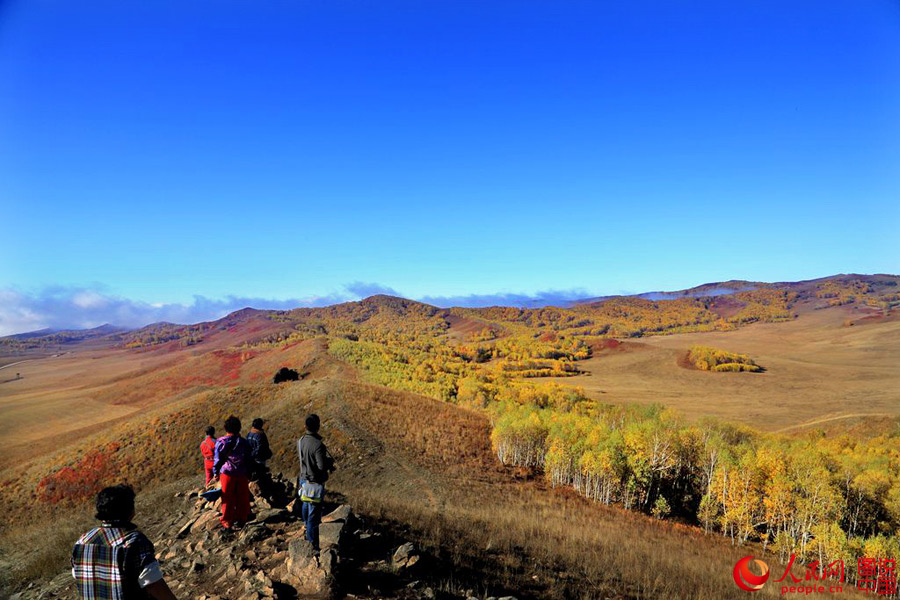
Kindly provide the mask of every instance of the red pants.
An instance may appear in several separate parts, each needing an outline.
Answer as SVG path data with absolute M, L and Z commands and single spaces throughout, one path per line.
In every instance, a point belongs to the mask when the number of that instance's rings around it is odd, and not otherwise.
M 250 503 L 249 481 L 247 477 L 220 473 L 222 507 L 222 516 L 220 520 L 225 527 L 230 527 L 236 523 L 246 523 L 249 514 Z
M 206 479 L 205 485 L 209 485 L 210 481 L 212 481 L 214 477 L 214 468 L 213 464 L 208 464 L 210 465 L 205 465 L 205 469 Z

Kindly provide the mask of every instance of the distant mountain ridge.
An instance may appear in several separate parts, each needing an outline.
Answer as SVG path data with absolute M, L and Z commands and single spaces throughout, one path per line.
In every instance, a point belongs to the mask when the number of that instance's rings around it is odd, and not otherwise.
M 803 295 L 815 295 L 823 285 L 847 286 L 855 283 L 881 287 L 900 286 L 900 276 L 887 274 L 838 274 L 817 279 L 775 283 L 741 280 L 705 283 L 688 289 L 673 291 L 656 291 L 625 295 L 612 295 L 574 300 L 560 304 L 535 306 L 523 305 L 512 307 L 490 306 L 478 308 L 442 308 L 410 299 L 382 294 L 372 296 L 356 301 L 350 301 L 322 307 L 300 307 L 287 311 L 260 309 L 246 307 L 218 319 L 192 324 L 157 322 L 138 328 L 128 328 L 107 324 L 88 329 L 46 329 L 0 337 L 0 343 L 63 343 L 106 338 L 117 341 L 130 336 L 154 336 L 160 341 L 184 337 L 184 331 L 189 330 L 198 340 L 202 333 L 238 324 L 253 319 L 266 319 L 274 315 L 290 313 L 306 317 L 318 315 L 343 316 L 357 322 L 366 320 L 381 309 L 396 316 L 403 316 L 412 313 L 427 317 L 443 311 L 479 311 L 495 308 L 513 308 L 523 310 L 536 310 L 556 308 L 576 310 L 588 307 L 597 307 L 615 300 L 629 299 L 655 302 L 683 299 L 715 298 L 766 289 L 794 292 Z
M 723 295 L 728 295 L 744 291 L 751 291 L 763 286 L 774 285 L 760 282 L 753 282 L 741 280 L 733 280 L 726 282 L 707 283 L 688 289 L 676 291 L 657 291 L 623 295 L 610 295 L 592 298 L 576 300 L 568 303 L 568 306 L 601 302 L 622 297 L 647 299 L 652 301 L 689 297 L 713 297 Z
M 130 331 L 130 328 L 120 327 L 107 323 L 96 327 L 84 329 L 74 329 L 48 328 L 1 337 L 0 340 L 27 340 L 37 338 L 43 338 L 55 336 L 62 337 L 84 339 L 104 337 Z
M 728 295 L 746 291 L 751 291 L 762 288 L 787 288 L 794 291 L 812 287 L 819 283 L 830 282 L 845 282 L 851 280 L 859 280 L 871 283 L 879 283 L 887 280 L 894 281 L 898 279 L 898 275 L 882 274 L 838 274 L 830 276 L 793 282 L 767 282 L 740 280 L 733 280 L 707 283 L 683 290 L 671 291 L 656 291 L 634 294 L 612 295 L 576 300 L 569 302 L 568 306 L 601 302 L 616 298 L 640 298 L 650 300 L 668 300 L 687 297 L 694 298 Z

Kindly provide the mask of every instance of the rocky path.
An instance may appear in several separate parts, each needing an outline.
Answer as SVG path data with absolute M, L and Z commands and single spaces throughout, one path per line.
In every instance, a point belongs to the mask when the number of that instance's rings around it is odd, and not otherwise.
M 153 541 L 166 579 L 178 598 L 202 600 L 291 600 L 305 598 L 372 598 L 473 600 L 472 591 L 444 591 L 428 581 L 430 572 L 452 570 L 452 566 L 441 566 L 414 546 L 354 514 L 349 505 L 327 505 L 320 529 L 321 552 L 315 556 L 305 538 L 305 527 L 296 515 L 299 511 L 292 484 L 278 474 L 264 491 L 257 483 L 251 483 L 253 519 L 238 531 L 224 531 L 218 521 L 220 502 L 210 503 L 199 497 L 197 490 L 176 492 L 177 499 L 184 507 L 176 516 L 147 526 L 144 530 Z M 43 586 L 29 588 L 13 596 L 10 600 L 42 599 L 75 599 L 76 595 L 70 573 L 64 573 Z

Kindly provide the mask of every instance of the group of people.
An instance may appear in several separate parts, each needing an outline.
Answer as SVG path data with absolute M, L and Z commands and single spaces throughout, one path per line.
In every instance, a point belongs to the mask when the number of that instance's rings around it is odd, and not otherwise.
M 148 597 L 154 600 L 170 600 L 176 598 L 163 578 L 153 545 L 133 524 L 135 493 L 130 486 L 122 484 L 103 489 L 96 498 L 96 518 L 102 523 L 79 538 L 72 552 L 72 571 L 80 597 L 91 600 Z M 240 528 L 250 517 L 250 480 L 268 478 L 268 461 L 272 456 L 263 419 L 255 418 L 246 437 L 241 437 L 241 422 L 236 416 L 230 416 L 224 422 L 225 436 L 215 439 L 215 427 L 209 426 L 200 448 L 204 463 L 206 486 L 211 488 L 217 481 L 221 488 L 221 524 L 226 531 Z M 306 537 L 315 553 L 319 552 L 319 529 L 326 483 L 335 466 L 319 433 L 320 418 L 311 413 L 305 420 L 306 432 L 296 441 L 300 466 L 297 493 L 301 506 L 301 516 L 306 526 Z
M 200 447 L 204 462 L 206 482 L 207 487 L 217 479 L 216 465 L 227 441 L 229 436 L 240 436 L 240 420 L 233 416 L 225 421 L 226 436 L 216 439 L 214 426 L 207 427 L 205 432 L 206 436 Z M 265 422 L 262 418 L 255 418 L 252 423 L 251 428 L 245 439 L 250 449 L 250 460 L 248 464 L 248 476 L 251 480 L 263 477 L 269 472 L 267 464 L 272 455 L 267 436 L 264 430 Z M 236 431 L 229 431 L 229 427 L 238 429 Z M 245 453 L 243 443 L 241 453 Z M 221 441 L 222 446 L 218 446 Z
M 249 481 L 266 478 L 268 474 L 267 461 L 271 458 L 272 454 L 264 428 L 265 422 L 260 417 L 253 420 L 251 430 L 244 439 L 241 435 L 241 422 L 236 416 L 230 416 L 224 422 L 225 436 L 215 439 L 215 428 L 211 426 L 206 429 L 206 437 L 199 447 L 203 457 L 207 487 L 217 483 L 221 486 L 222 511 L 221 522 L 224 528 L 228 530 L 239 528 L 246 522 L 250 511 Z

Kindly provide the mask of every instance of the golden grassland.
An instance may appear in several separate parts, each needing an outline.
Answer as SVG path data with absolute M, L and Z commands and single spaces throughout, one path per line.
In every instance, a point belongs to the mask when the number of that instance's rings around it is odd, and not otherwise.
M 17 526 L 0 525 L 1 568 L 10 583 L 63 571 L 67 545 L 22 545 L 21 540 L 62 539 L 87 521 L 85 506 L 99 485 L 124 478 L 151 494 L 201 469 L 197 448 L 206 424 L 220 425 L 228 414 L 269 419 L 275 470 L 295 471 L 294 442 L 308 409 L 321 413 L 341 468 L 331 487 L 365 512 L 409 528 L 421 543 L 478 572 L 499 587 L 547 597 L 738 597 L 730 572 L 736 558 L 755 552 L 775 565 L 787 549 L 811 553 L 826 532 L 796 529 L 790 518 L 768 528 L 752 524 L 779 474 L 769 468 L 814 438 L 771 437 L 725 424 L 712 427 L 726 444 L 736 434 L 744 451 L 719 458 L 704 489 L 696 490 L 709 440 L 693 446 L 695 425 L 704 415 L 745 423 L 757 430 L 800 432 L 814 425 L 853 421 L 853 439 L 840 443 L 832 428 L 827 443 L 876 456 L 874 462 L 859 461 L 850 486 L 864 515 L 852 533 L 846 522 L 847 499 L 834 498 L 820 520 L 849 530 L 831 541 L 828 552 L 897 551 L 896 445 L 897 423 L 881 417 L 898 415 L 900 326 L 881 295 L 851 282 L 806 293 L 767 289 L 738 301 L 683 299 L 672 305 L 625 300 L 588 310 L 454 309 L 448 312 L 401 299 L 383 298 L 334 307 L 247 315 L 202 328 L 203 340 L 184 345 L 181 337 L 136 348 L 92 351 L 22 363 L 23 379 L 0 384 L 0 416 L 16 426 L 0 431 L 8 459 L 0 468 L 0 501 Z M 762 374 L 712 373 L 685 368 L 682 359 L 695 344 L 751 356 L 767 369 Z M 604 462 L 602 452 L 565 454 L 587 422 L 586 436 L 619 458 Z M 268 379 L 282 365 L 308 374 L 301 382 L 275 386 Z M 807 473 L 835 476 L 839 471 L 828 458 L 813 460 Z M 755 479 L 742 490 L 733 487 L 732 474 Z M 630 404 L 658 404 L 675 410 L 619 408 Z M 601 332 L 600 314 L 621 324 Z M 654 439 L 673 451 L 654 455 Z M 613 332 L 630 336 L 621 344 L 609 338 Z M 744 513 L 741 519 L 725 516 L 736 506 Z M 878 419 L 877 429 L 865 423 L 865 415 Z M 733 503 L 702 500 L 735 496 Z
M 486 594 L 498 589 L 521 590 L 523 594 L 555 598 L 631 597 L 638 598 L 742 598 L 731 580 L 731 568 L 737 559 L 759 548 L 737 548 L 718 536 L 705 535 L 700 528 L 660 521 L 631 511 L 599 505 L 562 489 L 550 490 L 542 478 L 500 465 L 490 449 L 490 422 L 483 414 L 414 395 L 342 378 L 337 364 L 331 378 L 277 387 L 256 385 L 204 393 L 171 412 L 152 413 L 148 424 L 120 432 L 119 441 L 134 440 L 115 453 L 125 459 L 147 462 L 128 478 L 146 491 L 142 511 L 145 520 L 166 508 L 167 484 L 193 472 L 199 484 L 199 461 L 194 450 L 201 436 L 196 434 L 212 415 L 217 421 L 231 410 L 247 418 L 255 413 L 271 419 L 270 438 L 275 451 L 274 470 L 294 471 L 293 444 L 303 416 L 311 409 L 323 415 L 325 433 L 337 456 L 339 469 L 329 487 L 349 500 L 361 513 L 395 523 L 418 543 L 480 577 Z M 4 563 L 16 557 L 12 578 L 38 577 L 63 571 L 72 538 L 91 521 L 83 503 L 42 505 L 40 518 L 23 519 L 3 532 Z M 22 539 L 57 540 L 22 553 Z M 115 436 L 98 433 L 85 450 Z M 158 436 L 170 436 L 163 450 L 151 441 Z M 760 597 L 774 597 L 778 590 L 766 589 Z M 15 514 L 26 507 L 10 505 Z M 158 464 L 169 465 L 161 474 Z
M 837 307 L 806 312 L 794 321 L 776 324 L 759 324 L 730 332 L 716 332 L 644 338 L 638 342 L 626 341 L 618 348 L 600 352 L 578 365 L 589 374 L 564 381 L 581 387 L 589 397 L 603 402 L 652 404 L 656 403 L 675 408 L 691 419 L 709 416 L 743 423 L 764 431 L 775 431 L 824 421 L 867 416 L 875 420 L 900 413 L 900 319 L 893 315 L 888 319 L 845 327 L 845 320 L 857 318 L 851 308 Z M 714 374 L 683 368 L 678 361 L 690 347 L 697 344 L 710 346 L 750 356 L 766 368 L 766 372 L 752 375 L 724 373 Z

